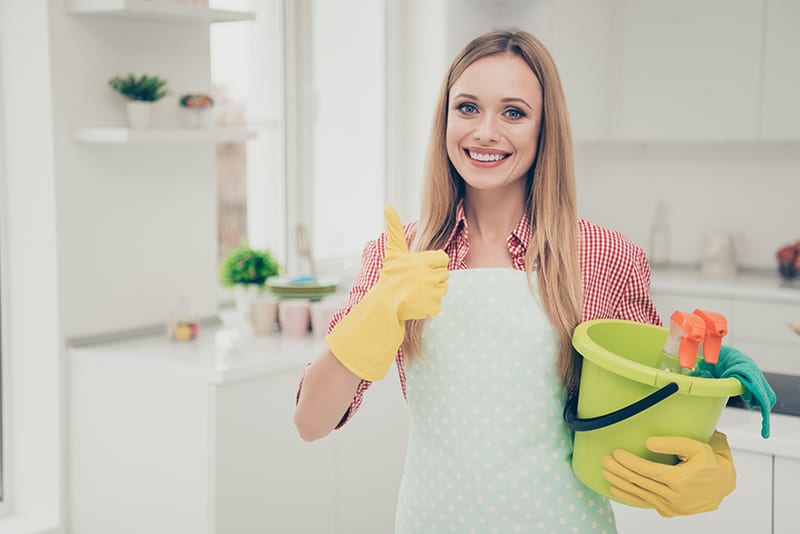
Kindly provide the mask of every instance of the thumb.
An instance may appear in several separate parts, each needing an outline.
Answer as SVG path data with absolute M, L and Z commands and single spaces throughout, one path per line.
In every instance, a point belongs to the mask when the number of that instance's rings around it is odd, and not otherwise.
M 657 453 L 670 454 L 683 458 L 687 458 L 693 456 L 707 446 L 705 443 L 689 438 L 677 436 L 659 436 L 655 437 L 651 437 L 646 440 L 646 445 L 649 450 Z
M 400 218 L 396 211 L 391 205 L 386 205 L 384 212 L 385 216 L 387 241 L 386 246 L 387 255 L 391 253 L 408 253 L 408 247 Z

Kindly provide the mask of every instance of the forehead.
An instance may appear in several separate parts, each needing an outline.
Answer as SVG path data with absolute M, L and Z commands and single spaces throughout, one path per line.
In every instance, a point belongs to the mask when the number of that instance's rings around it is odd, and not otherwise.
M 536 76 L 526 62 L 519 56 L 509 53 L 505 54 L 488 56 L 480 59 L 471 64 L 453 84 L 450 90 L 450 97 L 453 98 L 459 94 L 464 93 L 484 98 L 523 98 L 529 101 L 540 101 L 542 93 L 540 84 Z

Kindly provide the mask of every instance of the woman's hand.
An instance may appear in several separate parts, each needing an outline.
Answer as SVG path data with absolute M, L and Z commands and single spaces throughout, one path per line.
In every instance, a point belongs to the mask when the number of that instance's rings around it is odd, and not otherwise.
M 661 516 L 669 517 L 716 510 L 723 498 L 735 489 L 736 474 L 725 434 L 716 431 L 708 444 L 685 437 L 649 437 L 646 442 L 647 448 L 654 452 L 676 455 L 681 461 L 675 465 L 667 465 L 643 459 L 625 450 L 619 449 L 603 459 L 604 476 L 611 484 L 611 492 L 618 499 L 633 506 L 656 509 Z
M 447 290 L 449 256 L 443 250 L 432 250 L 417 252 L 409 252 L 402 225 L 395 209 L 387 205 L 385 212 L 387 231 L 386 253 L 378 281 L 363 298 L 333 329 L 325 339 L 332 354 L 352 373 L 365 380 L 374 381 L 384 378 L 405 336 L 405 321 L 438 315 L 441 307 L 441 301 Z

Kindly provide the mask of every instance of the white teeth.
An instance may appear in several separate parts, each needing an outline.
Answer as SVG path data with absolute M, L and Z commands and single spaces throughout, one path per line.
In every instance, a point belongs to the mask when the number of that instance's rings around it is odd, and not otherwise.
M 487 162 L 500 161 L 504 156 L 500 154 L 488 154 L 476 152 L 470 150 L 469 153 L 470 158 L 474 159 L 478 161 Z

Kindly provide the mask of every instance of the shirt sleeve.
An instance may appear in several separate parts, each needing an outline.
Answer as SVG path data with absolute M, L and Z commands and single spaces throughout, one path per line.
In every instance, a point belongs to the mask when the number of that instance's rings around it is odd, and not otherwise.
M 329 325 L 328 332 L 332 330 L 344 316 L 348 314 L 353 307 L 359 303 L 364 296 L 374 285 L 377 281 L 385 254 L 385 238 L 383 234 L 379 239 L 367 242 L 363 250 L 360 270 L 354 281 L 349 293 L 348 301 L 344 306 L 335 312 Z M 357 388 L 352 401 L 336 428 L 340 428 L 355 415 L 362 402 L 364 394 L 372 382 L 362 379 Z M 296 403 L 299 398 L 305 376 L 311 364 L 307 364 L 302 370 L 296 396 Z
M 621 297 L 614 311 L 615 318 L 662 326 L 662 322 L 653 302 L 650 293 L 651 272 L 646 255 L 638 245 L 633 251 L 630 269 Z
M 650 268 L 644 251 L 622 234 L 581 219 L 579 223 L 580 232 L 579 257 L 583 287 L 583 302 L 582 321 L 604 318 L 609 319 L 620 319 L 652 324 L 661 326 L 661 321 L 650 296 Z

